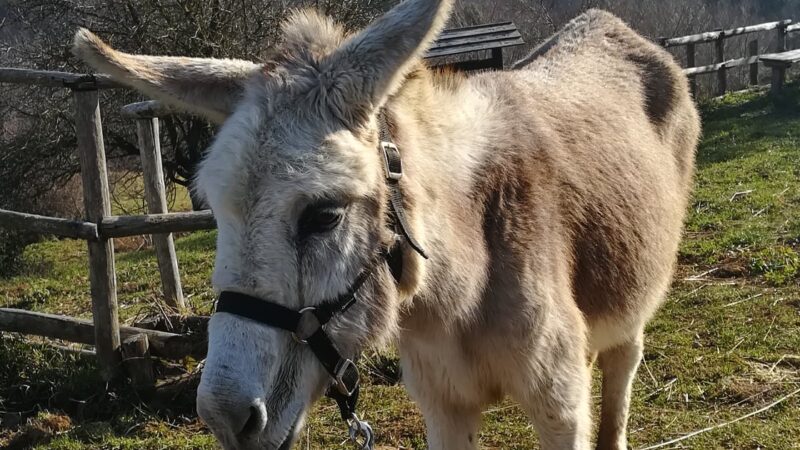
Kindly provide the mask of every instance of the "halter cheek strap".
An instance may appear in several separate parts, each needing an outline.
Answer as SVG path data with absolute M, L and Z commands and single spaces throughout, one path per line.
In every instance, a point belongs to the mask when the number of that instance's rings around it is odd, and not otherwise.
M 412 235 L 405 211 L 402 191 L 400 185 L 400 181 L 403 176 L 403 166 L 401 156 L 398 147 L 393 143 L 387 120 L 385 114 L 381 113 L 378 117 L 379 137 L 379 145 L 384 161 L 384 166 L 391 210 L 395 218 L 395 228 L 405 239 L 410 246 L 423 258 L 429 259 L 422 247 Z

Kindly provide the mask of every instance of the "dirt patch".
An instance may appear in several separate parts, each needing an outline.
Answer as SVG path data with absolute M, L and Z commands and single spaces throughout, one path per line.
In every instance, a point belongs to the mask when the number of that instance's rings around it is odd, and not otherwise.
M 39 445 L 45 444 L 58 434 L 65 432 L 72 428 L 72 422 L 69 416 L 61 414 L 43 413 L 33 418 L 30 418 L 24 427 L 19 431 L 13 435 L 5 448 L 9 450 L 18 450 L 30 448 Z

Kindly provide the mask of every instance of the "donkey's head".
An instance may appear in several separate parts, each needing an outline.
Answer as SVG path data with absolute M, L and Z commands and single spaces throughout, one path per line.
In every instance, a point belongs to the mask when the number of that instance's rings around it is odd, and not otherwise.
M 284 26 L 284 44 L 277 50 L 275 59 L 262 65 L 234 60 L 139 56 L 116 52 L 86 30 L 80 30 L 75 37 L 75 53 L 103 73 L 173 106 L 222 124 L 195 181 L 214 212 L 219 230 L 213 284 L 216 291 L 234 291 L 297 310 L 342 295 L 372 262 L 375 254 L 395 239 L 387 218 L 387 195 L 377 122 L 379 111 L 402 84 L 406 76 L 446 22 L 450 1 L 410 0 L 400 4 L 363 31 L 349 36 L 330 20 L 308 11 L 296 13 Z M 209 349 L 198 393 L 198 412 L 226 448 L 289 448 L 308 408 L 330 385 L 332 379 L 311 351 L 293 339 L 291 333 L 228 313 L 216 313 L 209 323 Z M 392 332 L 400 302 L 415 291 L 421 260 L 403 246 L 404 273 L 398 285 L 384 264 L 377 266 L 359 293 L 359 302 L 329 323 L 326 331 L 341 353 L 351 358 L 363 345 L 384 339 Z

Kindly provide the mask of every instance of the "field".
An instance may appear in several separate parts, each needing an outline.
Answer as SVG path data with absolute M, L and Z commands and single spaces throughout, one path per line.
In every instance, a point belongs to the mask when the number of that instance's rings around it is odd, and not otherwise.
M 718 427 L 662 448 L 729 449 L 800 449 L 800 280 L 800 108 L 800 87 L 793 86 L 782 108 L 760 93 L 733 94 L 703 106 L 704 136 L 699 150 L 696 183 L 678 273 L 669 299 L 648 328 L 644 361 L 635 385 L 630 426 L 631 448 L 645 448 L 710 427 Z M 196 378 L 197 360 L 161 368 L 165 373 L 182 374 L 191 381 L 167 395 L 143 400 L 124 384 L 107 386 L 97 377 L 92 358 L 56 349 L 38 340 L 7 334 L 0 339 L 0 445 L 10 448 L 65 449 L 178 449 L 215 448 L 215 442 L 195 416 L 191 378 Z M 85 243 L 50 240 L 28 247 L 21 275 L 0 280 L 0 305 L 89 317 L 90 313 Z M 369 354 L 362 364 L 369 375 L 360 410 L 378 431 L 378 443 L 389 448 L 425 448 L 423 419 L 398 382 L 396 361 L 390 349 Z M 136 242 L 118 242 L 117 260 L 120 315 L 127 322 L 158 311 L 159 284 L 154 254 L 149 248 L 139 250 Z M 208 284 L 214 253 L 214 232 L 202 232 L 178 237 L 177 244 L 185 293 L 195 313 L 209 313 L 213 300 Z M 518 407 L 506 401 L 486 412 L 480 441 L 484 448 L 520 449 L 537 448 L 535 434 Z M 318 405 L 297 448 L 348 448 L 334 405 L 325 400 Z

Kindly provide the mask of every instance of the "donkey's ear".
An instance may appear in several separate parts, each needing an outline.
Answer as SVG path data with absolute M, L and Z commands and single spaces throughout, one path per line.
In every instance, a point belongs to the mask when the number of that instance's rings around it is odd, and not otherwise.
M 261 66 L 251 62 L 238 60 L 132 55 L 116 51 L 88 30 L 80 28 L 75 35 L 73 50 L 74 54 L 99 72 L 107 73 L 115 80 L 181 110 L 202 116 L 216 123 L 222 123 L 230 115 L 235 104 L 242 95 L 245 82 L 256 73 L 261 70 Z
M 350 37 L 335 51 L 327 59 L 329 69 L 342 81 L 343 94 L 347 103 L 363 110 L 350 112 L 359 115 L 372 111 L 383 105 L 387 98 L 398 90 L 407 74 L 411 70 L 441 31 L 445 24 L 452 8 L 453 0 L 406 0 L 395 7 L 362 31 Z

